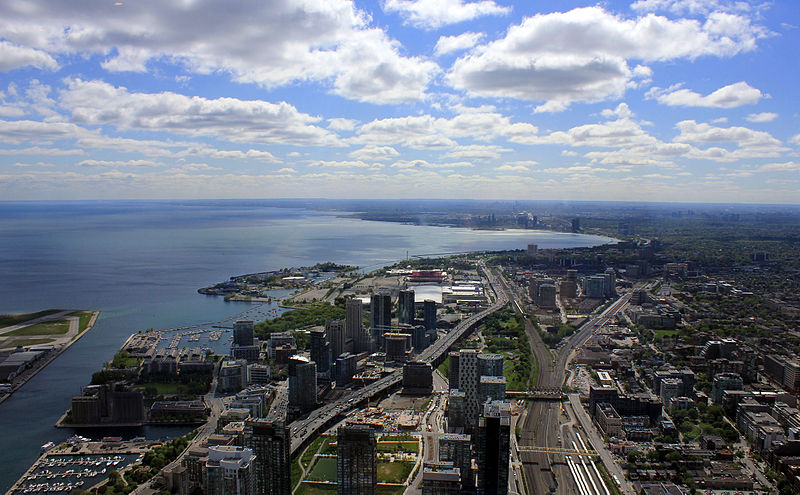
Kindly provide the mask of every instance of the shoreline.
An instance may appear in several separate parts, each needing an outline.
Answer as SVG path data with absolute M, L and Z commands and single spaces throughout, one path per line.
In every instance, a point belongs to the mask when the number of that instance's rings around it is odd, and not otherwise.
M 3 395 L 0 399 L 0 404 L 12 396 L 15 392 L 21 388 L 30 380 L 79 340 L 92 329 L 101 312 L 98 310 L 92 310 L 92 315 L 87 324 L 85 329 L 59 348 L 52 351 L 40 361 L 35 362 L 32 369 L 28 370 L 31 373 L 26 373 L 19 383 L 13 384 L 11 392 Z M 75 310 L 74 312 L 83 310 Z
M 448 228 L 463 229 L 478 232 L 523 232 L 553 234 L 569 234 L 604 237 L 620 243 L 623 239 L 615 237 L 616 233 L 612 232 L 607 232 L 601 229 L 597 231 L 584 231 L 574 232 L 567 230 L 557 230 L 550 228 L 521 228 L 517 226 L 509 225 L 488 226 L 462 225 L 457 223 L 429 222 L 424 222 L 417 219 L 366 218 L 361 213 L 347 214 L 335 215 L 339 218 L 352 219 L 363 221 L 427 227 Z

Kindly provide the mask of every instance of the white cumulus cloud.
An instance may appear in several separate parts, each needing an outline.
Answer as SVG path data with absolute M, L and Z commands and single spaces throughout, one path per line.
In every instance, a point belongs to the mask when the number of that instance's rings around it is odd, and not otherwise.
M 651 70 L 645 66 L 630 68 L 629 61 L 665 61 L 711 56 L 723 57 L 754 49 L 758 38 L 765 35 L 763 28 L 751 24 L 748 18 L 725 13 L 712 13 L 704 23 L 693 19 L 674 20 L 652 14 L 632 19 L 611 14 L 600 7 L 585 7 L 569 11 L 535 15 L 510 28 L 503 38 L 478 47 L 456 61 L 448 75 L 448 80 L 455 88 L 464 90 L 471 95 L 487 97 L 506 97 L 545 102 L 540 111 L 561 111 L 574 101 L 595 101 L 622 96 L 628 86 L 650 78 Z
M 480 42 L 486 36 L 482 33 L 467 32 L 459 35 L 451 36 L 441 36 L 435 45 L 434 52 L 437 56 L 470 49 Z
M 776 113 L 768 112 L 757 113 L 749 114 L 746 118 L 747 121 L 755 123 L 761 123 L 770 122 L 778 118 L 780 116 Z
M 68 81 L 68 87 L 60 93 L 60 105 L 71 113 L 73 121 L 83 124 L 96 125 L 111 125 L 124 130 L 140 130 L 161 131 L 196 136 L 212 136 L 237 142 L 271 143 L 309 145 L 336 145 L 338 140 L 333 133 L 317 125 L 321 118 L 302 113 L 286 102 L 274 103 L 258 100 L 242 100 L 230 97 L 213 99 L 187 96 L 171 92 L 151 93 L 136 93 L 128 91 L 126 87 L 116 87 L 102 81 L 85 81 L 74 79 Z
M 448 152 L 444 156 L 448 158 L 470 160 L 486 160 L 495 159 L 500 157 L 500 153 L 513 151 L 510 149 L 495 145 L 463 145 L 457 147 L 452 151 Z
M 464 161 L 458 162 L 432 163 L 425 160 L 417 159 L 419 160 L 400 160 L 395 162 L 390 165 L 391 168 L 406 169 L 446 169 L 453 168 L 474 167 L 472 163 Z
M 676 126 L 680 131 L 680 135 L 674 139 L 678 142 L 721 143 L 733 143 L 743 147 L 779 147 L 781 142 L 768 133 L 763 131 L 756 131 L 745 127 L 735 126 L 725 128 L 713 126 L 705 123 L 698 123 L 693 120 L 686 120 L 678 123 Z
M 333 130 L 338 131 L 352 131 L 355 127 L 358 122 L 352 119 L 342 118 L 332 118 L 328 119 L 328 127 Z
M 529 166 L 521 165 L 510 165 L 506 164 L 498 167 L 495 169 L 498 171 L 521 172 L 525 172 L 530 170 Z
M 363 160 L 382 161 L 392 159 L 399 156 L 399 152 L 391 146 L 378 146 L 370 145 L 354 151 L 348 154 L 350 157 L 358 160 Z
M 81 155 L 85 153 L 85 151 L 77 149 L 45 148 L 37 146 L 33 146 L 35 147 L 7 149 L 0 149 L 0 155 L 28 155 L 51 156 L 60 156 Z
M 460 0 L 385 0 L 383 4 L 384 11 L 400 13 L 405 22 L 419 28 L 431 30 L 447 25 L 462 22 L 489 15 L 505 15 L 511 12 L 511 8 L 499 5 L 491 0 L 468 1 Z
M 747 13 L 755 10 L 748 1 L 740 0 L 637 0 L 630 6 L 633 10 L 641 12 L 648 12 L 665 11 L 677 14 L 689 13 L 690 14 L 707 14 L 714 11 L 723 12 L 734 12 Z
M 611 118 L 611 117 L 624 118 L 630 118 L 633 114 L 628 105 L 623 102 L 618 105 L 615 109 L 605 109 L 601 112 L 601 116 Z
M 30 66 L 42 69 L 54 70 L 58 69 L 58 64 L 54 58 L 44 51 L 14 44 L 7 41 L 0 41 L 0 72 L 7 72 L 18 68 Z
M 163 166 L 163 163 L 149 160 L 129 160 L 125 161 L 117 160 L 99 160 L 89 159 L 77 162 L 75 166 L 84 167 L 111 168 L 124 167 L 158 167 Z
M 362 161 L 358 160 L 352 161 L 320 160 L 311 163 L 310 166 L 316 167 L 333 168 L 369 168 L 374 166 Z
M 109 71 L 145 71 L 154 60 L 168 60 L 180 64 L 189 72 L 198 74 L 225 73 L 238 82 L 255 83 L 267 88 L 314 80 L 342 96 L 361 101 L 388 103 L 422 100 L 430 77 L 439 70 L 435 63 L 401 54 L 401 47 L 381 29 L 370 26 L 370 17 L 348 0 L 274 0 L 267 2 L 231 2 L 226 0 L 184 1 L 138 0 L 134 2 L 55 2 L 48 0 L 28 0 L 24 2 L 0 2 L 0 32 L 6 41 L 0 49 L 5 52 L 6 70 L 24 65 L 53 68 L 57 65 L 51 54 L 76 54 L 105 56 L 104 68 Z
M 39 144 L 60 140 L 84 138 L 90 138 L 100 135 L 96 131 L 92 131 L 71 123 L 55 122 L 44 122 L 28 120 L 8 121 L 0 120 L 0 142 L 15 144 L 19 144 L 25 142 L 33 142 Z
M 733 108 L 741 106 L 754 104 L 766 96 L 759 90 L 742 81 L 725 86 L 705 96 L 691 90 L 675 86 L 666 89 L 654 88 L 648 92 L 648 97 L 654 98 L 660 103 L 672 106 L 706 107 L 715 108 Z
M 351 139 L 353 143 L 379 145 L 398 144 L 415 149 L 433 149 L 456 148 L 456 138 L 470 138 L 487 141 L 500 137 L 510 138 L 535 135 L 538 131 L 537 127 L 528 123 L 512 123 L 509 117 L 495 112 L 473 112 L 460 114 L 450 119 L 444 118 L 436 118 L 430 115 L 425 115 L 377 119 L 362 125 L 357 131 L 357 136 Z
M 760 166 L 755 169 L 755 171 L 762 172 L 776 172 L 787 171 L 796 172 L 800 171 L 800 163 L 796 162 L 786 162 L 782 163 L 771 163 Z

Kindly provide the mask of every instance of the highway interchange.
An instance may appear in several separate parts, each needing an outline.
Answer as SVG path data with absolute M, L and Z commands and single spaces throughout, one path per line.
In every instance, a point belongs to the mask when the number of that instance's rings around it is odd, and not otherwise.
M 398 370 L 362 388 L 352 391 L 336 401 L 317 409 L 306 418 L 292 422 L 289 426 L 292 440 L 291 447 L 291 455 L 295 455 L 299 450 L 320 433 L 336 419 L 360 403 L 365 401 L 392 388 L 402 381 L 402 370 Z M 440 338 L 419 355 L 418 360 L 428 362 L 435 366 L 446 352 L 475 325 L 482 319 L 505 306 L 508 301 L 504 291 L 497 291 L 497 296 L 494 303 L 481 311 L 463 320 L 451 331 L 445 336 Z M 488 275 L 490 286 L 495 287 L 498 282 L 494 275 L 481 264 L 483 271 Z

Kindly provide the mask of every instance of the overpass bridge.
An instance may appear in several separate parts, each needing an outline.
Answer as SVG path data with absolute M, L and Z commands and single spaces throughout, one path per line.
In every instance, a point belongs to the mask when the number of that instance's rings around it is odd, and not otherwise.
M 600 456 L 599 452 L 593 450 L 587 449 L 550 448 L 539 446 L 517 446 L 517 451 L 521 453 L 541 453 L 555 455 L 573 456 L 594 457 L 598 457 Z
M 567 398 L 566 394 L 564 394 L 560 388 L 538 388 L 527 391 L 506 391 L 506 397 L 512 399 L 540 400 L 555 401 L 561 401 Z

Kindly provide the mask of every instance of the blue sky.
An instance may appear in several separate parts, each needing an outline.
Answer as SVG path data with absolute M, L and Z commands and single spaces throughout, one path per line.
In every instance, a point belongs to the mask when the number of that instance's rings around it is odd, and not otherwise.
M 637 0 L 622 2 L 467 0 L 422 0 L 116 1 L 8 0 L 0 4 L 0 199 L 213 198 L 256 198 L 265 197 L 555 199 L 800 203 L 800 98 L 800 5 L 790 0 Z

